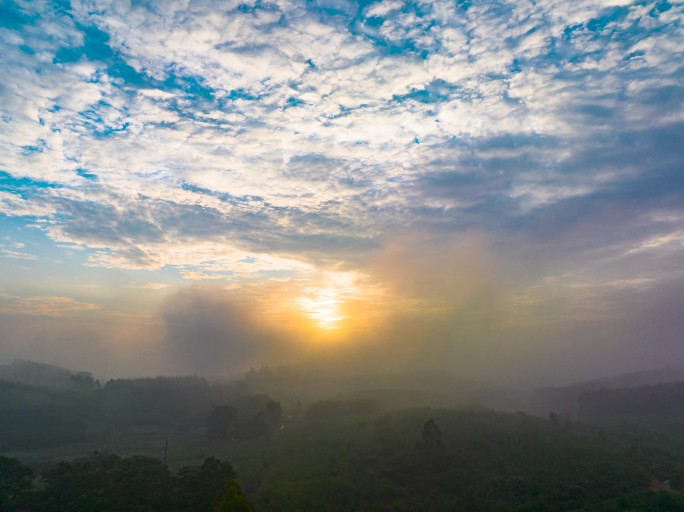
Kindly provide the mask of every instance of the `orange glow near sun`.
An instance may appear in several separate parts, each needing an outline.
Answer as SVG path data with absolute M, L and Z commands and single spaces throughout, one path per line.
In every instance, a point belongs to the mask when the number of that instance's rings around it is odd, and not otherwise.
M 310 289 L 306 291 L 304 295 L 299 298 L 297 302 L 303 313 L 308 317 L 321 329 L 330 330 L 338 329 L 346 317 L 343 313 L 341 307 L 342 302 L 337 291 L 333 288 L 324 288 L 322 289 Z
M 366 275 L 353 272 L 343 272 L 327 271 L 291 290 L 290 298 L 282 302 L 282 307 L 274 306 L 281 316 L 277 323 L 282 326 L 287 325 L 303 334 L 302 339 L 310 341 L 316 344 L 320 342 L 351 342 L 358 333 L 367 331 L 380 324 L 390 311 L 390 305 L 395 303 L 389 300 L 388 291 L 381 285 L 371 282 Z

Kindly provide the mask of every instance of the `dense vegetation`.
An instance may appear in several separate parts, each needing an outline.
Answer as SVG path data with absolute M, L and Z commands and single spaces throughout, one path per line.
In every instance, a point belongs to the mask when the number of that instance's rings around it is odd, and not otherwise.
M 237 470 L 237 479 L 230 465 L 210 457 L 200 466 L 186 466 L 172 473 L 159 459 L 99 454 L 51 465 L 33 486 L 30 470 L 15 460 L 1 457 L 2 510 L 53 511 L 127 510 L 208 511 L 252 510 L 247 499 L 261 512 L 314 511 L 655 511 L 684 511 L 684 501 L 677 491 L 683 485 L 681 455 L 664 450 L 644 432 L 627 434 L 559 420 L 480 410 L 413 409 L 391 413 L 293 420 L 259 438 L 205 441 L 201 449 L 227 453 Z M 673 487 L 668 491 L 662 481 L 670 478 Z M 236 482 L 245 490 L 246 500 Z
M 94 416 L 95 408 L 91 395 L 70 391 L 64 391 L 4 381 L 0 381 L 0 450 L 23 448 L 42 448 L 84 441 L 87 436 L 87 428 Z
M 172 378 L 159 377 L 142 379 L 120 379 L 109 381 L 103 388 L 67 389 L 54 389 L 0 380 L 0 450 L 23 448 L 48 448 L 110 437 L 117 430 L 129 428 L 156 428 L 176 430 L 192 430 L 205 428 L 208 415 L 214 408 L 227 403 L 236 404 L 243 422 L 247 423 L 266 408 L 269 398 L 265 395 L 250 395 L 243 387 L 226 385 L 210 385 L 203 379 L 195 377 L 182 377 Z
M 122 458 L 110 454 L 95 454 L 69 462 L 62 462 L 42 476 L 41 489 L 33 489 L 31 471 L 15 459 L 0 457 L 0 511 L 99 512 L 141 511 L 154 512 L 250 512 L 254 509 L 242 494 L 230 464 L 211 458 L 205 459 L 201 466 L 185 467 L 173 474 L 161 461 L 147 457 Z
M 668 477 L 671 466 L 666 463 L 659 467 L 657 476 L 645 465 L 667 459 L 665 452 L 644 454 L 632 448 L 631 441 L 582 425 L 550 421 L 521 414 L 468 411 L 415 409 L 383 415 L 307 422 L 288 428 L 268 444 L 263 455 L 235 463 L 246 491 L 259 511 L 511 511 L 684 510 L 684 500 L 672 492 L 655 493 L 647 490 L 652 483 Z
M 397 403 L 398 399 L 423 398 L 431 387 L 417 392 L 371 389 L 300 404 L 292 387 L 284 406 L 263 391 L 278 397 L 281 388 L 264 385 L 273 375 L 255 373 L 249 378 L 260 380 L 260 394 L 253 394 L 245 383 L 213 384 L 196 377 L 113 380 L 100 387 L 80 372 L 75 383 L 57 389 L 0 381 L 0 452 L 8 457 L 0 457 L 0 511 L 89 511 L 93 510 L 170 511 L 251 511 L 250 501 L 259 512 L 442 511 L 684 511 L 684 420 L 679 399 L 683 383 L 617 391 L 595 390 L 579 386 L 553 389 L 545 398 L 561 397 L 561 406 L 571 394 L 586 418 L 596 420 L 593 425 L 580 423 L 554 411 L 544 417 L 492 411 L 482 408 L 408 408 Z M 165 445 L 171 446 L 167 467 Z

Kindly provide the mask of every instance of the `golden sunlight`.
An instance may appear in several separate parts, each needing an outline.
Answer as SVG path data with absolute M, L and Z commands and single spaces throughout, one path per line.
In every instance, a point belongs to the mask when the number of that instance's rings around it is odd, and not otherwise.
M 333 288 L 325 288 L 321 289 L 309 289 L 306 294 L 300 297 L 297 302 L 304 314 L 314 321 L 319 328 L 327 330 L 331 330 L 339 328 L 342 321 L 346 318 L 341 309 L 341 300 L 339 296 L 338 291 Z

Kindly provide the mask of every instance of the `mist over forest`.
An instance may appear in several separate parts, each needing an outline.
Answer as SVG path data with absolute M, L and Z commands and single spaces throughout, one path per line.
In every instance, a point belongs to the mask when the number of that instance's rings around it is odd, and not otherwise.
M 98 380 L 91 373 L 18 359 L 0 368 L 0 467 L 3 483 L 2 504 L 5 510 L 97 510 L 108 505 L 124 510 L 147 507 L 151 510 L 379 510 L 407 507 L 443 510 L 676 510 L 684 506 L 678 491 L 684 484 L 681 437 L 684 389 L 684 368 L 667 368 L 526 391 L 457 378 L 437 371 L 394 374 L 325 374 L 282 367 L 251 369 L 237 379 L 185 376 Z

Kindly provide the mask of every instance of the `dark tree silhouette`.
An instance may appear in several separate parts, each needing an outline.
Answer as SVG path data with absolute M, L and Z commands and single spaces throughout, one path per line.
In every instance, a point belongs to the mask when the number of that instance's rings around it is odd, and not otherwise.
M 254 508 L 245 498 L 238 484 L 234 481 L 226 483 L 214 500 L 212 512 L 255 512 Z
M 438 453 L 444 451 L 444 446 L 442 440 L 442 434 L 434 419 L 430 418 L 424 425 L 420 438 L 417 443 L 417 447 L 420 449 L 430 453 Z
M 201 466 L 189 467 L 182 468 L 178 473 L 178 481 L 176 489 L 176 510 L 199 512 L 209 512 L 214 509 L 215 498 L 221 493 L 225 485 L 235 480 L 235 472 L 230 464 L 212 457 L 205 459 Z

